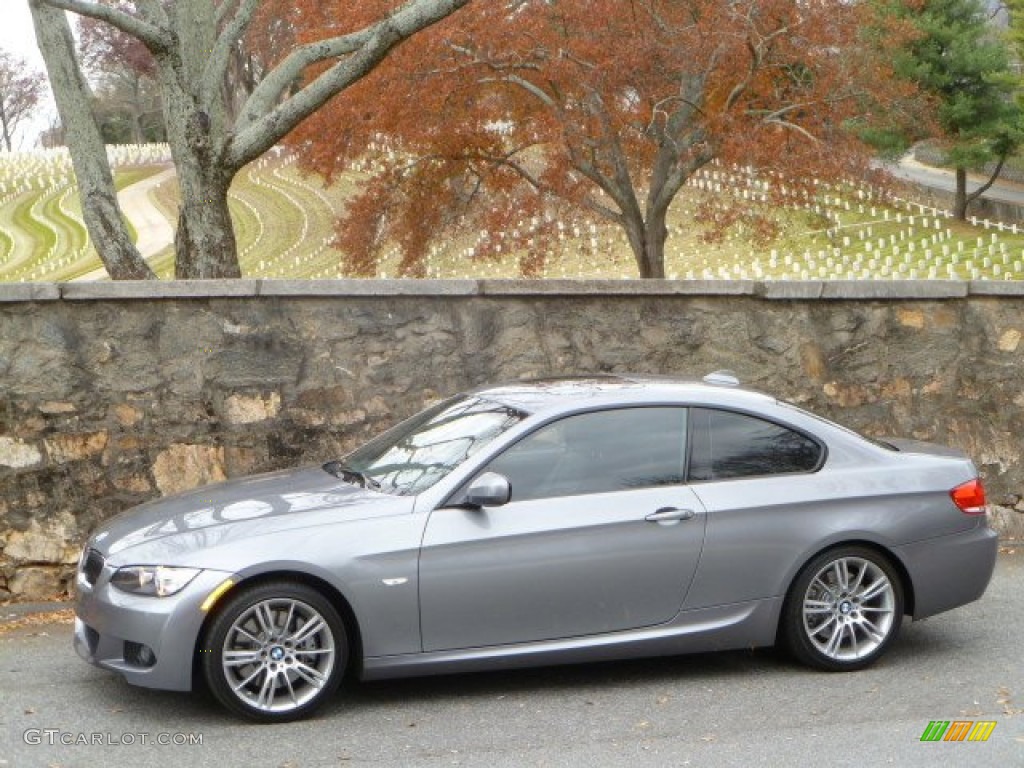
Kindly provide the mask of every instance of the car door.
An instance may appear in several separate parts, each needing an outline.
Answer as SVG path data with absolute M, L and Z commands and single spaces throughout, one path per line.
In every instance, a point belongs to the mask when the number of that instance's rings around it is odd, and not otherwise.
M 690 458 L 687 477 L 709 516 L 700 567 L 683 606 L 688 610 L 780 596 L 788 586 L 786 578 L 794 566 L 794 554 L 813 546 L 815 541 L 827 539 L 833 529 L 845 521 L 844 516 L 830 513 L 836 491 L 835 480 L 817 473 L 825 458 L 824 447 L 809 435 L 753 415 L 710 408 L 693 408 L 690 412 Z M 740 556 L 744 567 L 735 567 Z
M 558 639 L 626 630 L 667 622 L 678 613 L 698 562 L 706 519 L 698 498 L 683 483 L 687 409 L 654 407 L 604 410 L 572 415 L 539 428 L 506 450 L 481 470 L 500 473 L 510 479 L 511 497 L 506 505 L 480 509 L 438 508 L 429 515 L 420 556 L 421 621 L 424 651 L 434 651 Z

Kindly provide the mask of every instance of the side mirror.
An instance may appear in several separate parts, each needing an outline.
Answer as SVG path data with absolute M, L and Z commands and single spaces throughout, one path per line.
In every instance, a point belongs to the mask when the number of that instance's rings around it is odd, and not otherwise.
M 462 503 L 475 508 L 501 506 L 509 502 L 511 492 L 510 483 L 506 477 L 494 472 L 486 472 L 475 479 L 469 487 L 464 496 Z

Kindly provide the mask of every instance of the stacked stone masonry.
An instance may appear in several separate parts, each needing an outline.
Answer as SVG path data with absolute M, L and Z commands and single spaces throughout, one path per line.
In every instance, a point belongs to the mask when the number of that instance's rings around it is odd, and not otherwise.
M 1018 283 L 900 282 L 895 283 L 600 281 L 361 281 L 303 282 L 242 280 L 221 282 L 0 285 L 0 598 L 43 598 L 69 588 L 81 542 L 99 522 L 142 501 L 244 474 L 330 459 L 433 400 L 465 388 L 503 380 L 583 372 L 639 372 L 698 377 L 714 369 L 732 368 L 748 386 L 771 392 L 867 433 L 900 435 L 957 445 L 968 451 L 985 474 L 996 525 L 1008 538 L 1024 533 L 1024 285 Z

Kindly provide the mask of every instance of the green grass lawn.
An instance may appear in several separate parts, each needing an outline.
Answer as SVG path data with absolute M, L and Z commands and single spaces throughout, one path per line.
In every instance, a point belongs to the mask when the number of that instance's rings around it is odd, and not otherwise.
M 73 185 L 47 190 L 34 190 L 18 195 L 15 199 L 0 207 L 0 281 L 44 280 L 49 281 L 66 281 L 94 271 L 102 266 L 90 243 L 83 221 L 77 188 Z M 114 175 L 115 186 L 119 190 L 161 171 L 162 166 L 137 166 L 117 170 Z M 135 241 L 136 235 L 133 225 L 128 221 L 129 234 Z
M 30 192 L 24 192 L 14 196 L 4 205 L 0 207 L 0 252 L 0 270 L 9 271 L 18 267 L 23 260 L 30 258 L 35 246 L 31 231 L 25 229 L 26 224 L 32 227 L 32 223 L 27 215 L 27 211 L 35 201 L 37 195 Z
M 855 203 L 832 192 L 821 213 L 790 208 L 774 208 L 770 214 L 778 227 L 778 236 L 770 242 L 754 241 L 736 226 L 717 241 L 707 242 L 704 229 L 694 222 L 693 211 L 705 192 L 687 188 L 681 193 L 670 216 L 666 256 L 666 275 L 679 279 L 840 279 L 903 278 L 968 279 L 981 278 L 1024 279 L 1024 230 L 1012 231 L 955 222 L 931 211 L 922 212 L 918 206 Z M 634 257 L 620 229 L 610 226 L 597 226 L 554 243 L 541 277 L 635 278 L 637 272 Z M 504 256 L 496 260 L 467 262 L 466 253 L 473 243 L 461 240 L 432 254 L 426 270 L 429 277 L 517 277 L 521 250 L 503 248 Z M 378 274 L 395 276 L 398 266 L 397 253 L 382 262 Z M 727 207 L 731 200 L 724 196 L 719 203 Z
M 256 164 L 243 169 L 232 185 L 229 199 L 243 274 L 249 277 L 307 278 L 340 276 L 341 254 L 324 244 L 333 235 L 335 214 L 355 187 L 347 180 L 327 189 L 319 180 L 303 176 L 289 166 Z M 177 183 L 172 179 L 155 190 L 154 202 L 173 221 L 180 194 Z M 173 272 L 172 250 L 168 249 L 151 261 L 160 277 L 169 277 Z
M 685 187 L 673 207 L 666 250 L 666 274 L 677 279 L 764 279 L 979 278 L 1024 279 L 1024 230 L 955 222 L 940 213 L 907 202 L 873 203 L 860 190 L 821 187 L 809 210 L 804 204 L 764 209 L 775 221 L 779 234 L 769 242 L 754 241 L 737 225 L 716 242 L 708 242 L 693 213 L 714 186 L 733 191 L 716 193 L 716 206 L 735 206 L 743 184 L 725 172 L 713 171 L 699 187 Z M 291 278 L 329 278 L 343 276 L 343 255 L 331 245 L 337 215 L 365 177 L 352 172 L 328 188 L 318 178 L 302 175 L 289 163 L 263 161 L 244 168 L 231 188 L 230 201 L 243 274 L 250 277 Z M 77 190 L 33 192 L 14 195 L 0 207 L 0 280 L 68 280 L 90 273 L 100 266 L 82 225 Z M 606 224 L 586 225 L 577 234 L 569 226 L 559 238 L 551 238 L 541 277 L 634 278 L 638 270 L 621 230 Z M 519 277 L 521 251 L 509 240 L 501 258 L 484 260 L 467 257 L 475 243 L 459 237 L 433 250 L 426 264 L 427 277 Z M 169 220 L 175 221 L 179 196 L 177 182 L 172 178 L 155 189 L 151 198 Z M 114 178 L 119 189 L 161 171 L 160 165 L 122 168 Z M 173 250 L 170 246 L 150 261 L 161 278 L 173 276 Z M 377 276 L 396 277 L 400 255 L 394 249 L 378 263 Z M 503 242 L 503 233 L 490 233 Z

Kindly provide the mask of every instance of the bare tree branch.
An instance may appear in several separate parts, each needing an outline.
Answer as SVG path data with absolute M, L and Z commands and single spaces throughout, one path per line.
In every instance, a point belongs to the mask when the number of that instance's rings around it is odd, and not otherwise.
M 1007 158 L 1007 154 L 1001 154 L 995 167 L 989 178 L 986 182 L 973 192 L 967 195 L 965 201 L 965 208 L 980 197 L 993 186 L 1001 173 Z
M 269 112 L 293 83 L 300 77 L 307 67 L 318 62 L 355 53 L 372 38 L 372 30 L 368 28 L 353 34 L 301 46 L 292 51 L 282 62 L 269 73 L 251 94 L 243 107 L 237 129 L 242 130 L 255 123 Z
M 220 91 L 233 49 L 245 33 L 259 5 L 260 0 L 244 0 L 225 29 L 221 32 L 204 68 L 201 89 L 201 101 L 205 104 L 211 103 L 213 94 Z M 218 18 L 223 9 L 233 3 L 225 2 L 218 10 Z
M 72 12 L 107 22 L 142 41 L 152 52 L 163 50 L 167 44 L 166 39 L 158 27 L 146 21 L 113 7 L 83 0 L 29 0 L 32 5 L 47 5 L 53 8 Z
M 555 100 L 550 96 L 540 87 L 528 80 L 517 75 L 509 75 L 499 78 L 483 78 L 478 81 L 482 84 L 500 82 L 515 85 L 525 90 L 538 99 L 548 107 L 553 109 L 557 106 Z
M 565 142 L 569 157 L 570 163 L 574 169 L 599 187 L 620 208 L 620 213 L 615 215 L 619 216 L 619 221 L 624 221 L 626 212 L 629 208 L 628 201 L 622 194 L 613 181 L 602 172 L 593 161 L 585 158 L 570 137 L 566 135 Z
M 767 124 L 776 125 L 791 130 L 804 136 L 804 137 L 817 144 L 822 142 L 820 139 L 801 126 L 791 122 L 780 119 L 769 119 L 764 121 Z
M 30 7 L 37 38 L 65 129 L 80 196 L 85 224 L 109 275 L 114 279 L 154 279 L 155 275 L 143 259 L 129 237 L 118 201 L 102 137 L 90 107 L 91 93 L 74 53 L 73 39 L 65 12 L 45 3 L 33 2 Z
M 788 24 L 778 28 L 769 34 L 756 41 L 748 39 L 747 46 L 750 56 L 750 65 L 743 79 L 734 87 L 726 101 L 725 110 L 731 109 L 739 99 L 749 88 L 755 76 L 762 66 L 776 39 L 789 33 L 791 28 Z
M 470 0 L 410 0 L 406 4 L 384 19 L 360 31 L 298 47 L 267 75 L 250 96 L 242 110 L 237 130 L 243 132 L 258 121 L 267 122 L 265 118 L 273 111 L 283 95 L 308 67 L 319 62 L 352 55 L 384 40 L 391 40 L 385 50 L 375 52 L 378 62 L 390 49 L 415 32 L 441 20 L 466 4 Z M 344 78 L 340 77 L 344 67 L 339 64 L 326 73 L 343 82 Z M 322 89 L 327 81 L 322 75 L 309 88 L 316 86 Z M 271 122 L 277 122 L 286 115 L 280 113 Z M 307 99 L 308 103 L 316 103 L 316 98 Z M 294 111 L 294 107 L 284 112 Z
M 218 25 L 218 30 L 232 12 L 240 0 L 221 0 L 221 2 L 217 9 L 216 16 L 216 21 Z
M 144 17 L 153 24 L 160 26 L 165 26 L 169 23 L 169 19 L 167 15 L 164 7 L 160 0 L 136 0 L 136 4 Z
M 229 148 L 229 161 L 235 168 L 241 166 L 262 154 L 335 95 L 363 77 L 385 58 L 391 50 L 413 34 L 445 18 L 471 0 L 411 0 L 392 15 L 360 32 L 300 48 L 270 73 L 251 95 L 241 115 L 234 139 Z M 347 52 L 348 56 L 294 95 L 274 106 L 287 86 L 307 64 L 334 57 Z M 295 73 L 296 62 L 305 62 Z
M 23 58 L 12 55 L 5 51 L 0 50 L 0 123 L 4 145 L 8 151 L 13 151 L 13 137 L 20 122 L 38 106 L 44 90 L 44 78 L 42 73 L 33 70 Z
M 619 197 L 613 197 L 625 216 L 642 216 L 639 202 L 637 199 L 627 157 L 621 142 L 619 133 L 614 126 L 610 115 L 599 93 L 592 90 L 586 103 L 591 112 L 598 120 L 603 136 L 603 143 L 610 156 L 614 173 L 614 183 L 619 192 Z

